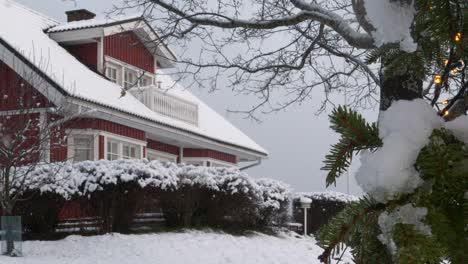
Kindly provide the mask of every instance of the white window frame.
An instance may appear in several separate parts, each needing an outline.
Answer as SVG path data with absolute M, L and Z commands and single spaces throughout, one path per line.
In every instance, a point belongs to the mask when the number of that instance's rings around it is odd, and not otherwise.
M 106 64 L 105 72 L 105 76 L 111 81 L 115 83 L 119 83 L 119 77 L 120 71 L 119 67 L 115 66 L 111 63 L 110 62 L 107 66 Z M 112 78 L 112 76 L 109 76 L 108 73 L 110 71 L 115 71 L 115 79 Z
M 124 80 L 123 84 L 124 88 L 128 89 L 129 88 L 138 87 L 138 73 L 131 69 L 125 68 L 124 69 Z M 126 78 L 129 77 L 129 79 Z
M 122 158 L 125 159 L 139 159 L 143 158 L 141 155 L 141 151 L 138 151 L 140 147 L 141 146 L 133 144 L 122 142 Z M 128 149 L 128 155 L 125 155 L 125 150 L 126 146 Z M 136 156 L 132 156 L 132 149 L 134 152 L 133 154 Z
M 108 61 L 106 56 L 105 63 L 105 71 L 107 71 L 107 68 L 111 68 L 116 69 L 116 83 L 122 86 L 123 82 L 123 70 L 124 70 L 123 66 L 119 64 L 112 61 Z M 106 72 L 103 73 L 106 74 Z M 107 78 L 107 75 L 106 76 Z
M 112 57 L 106 56 L 105 57 L 106 67 L 108 66 L 113 67 L 119 69 L 118 72 L 118 81 L 117 83 L 123 87 L 125 87 L 125 71 L 127 70 L 132 71 L 136 74 L 135 79 L 136 77 L 135 81 L 138 81 L 136 86 L 134 87 L 141 87 L 141 83 L 140 82 L 142 77 L 145 77 L 149 79 L 150 83 L 150 85 L 155 83 L 155 73 L 149 72 L 119 60 Z
M 74 138 L 76 137 L 85 136 L 89 136 L 93 137 L 93 156 L 91 160 L 93 161 L 98 160 L 99 156 L 99 135 L 100 135 L 99 131 L 92 130 L 88 129 L 75 129 L 71 130 L 67 130 L 66 132 L 67 136 L 67 160 L 75 161 L 74 160 L 75 153 L 74 142 Z
M 150 161 L 149 156 L 153 156 L 160 157 L 167 160 L 160 160 L 161 161 L 168 161 L 176 163 L 177 161 L 178 155 L 176 155 L 168 153 L 155 150 L 147 148 L 146 158 Z M 157 159 L 151 159 L 154 160 L 158 160 L 160 159 L 155 158 Z
M 209 158 L 189 157 L 184 157 L 183 159 L 183 163 L 190 165 L 190 164 L 194 164 L 203 166 L 207 166 L 207 162 L 210 162 L 210 167 L 213 167 L 213 164 L 216 164 L 222 167 L 237 167 L 237 164 L 232 163 L 218 160 L 217 159 Z M 197 164 L 200 163 L 202 164 Z
M 117 160 L 121 159 L 120 150 L 120 141 L 114 140 L 107 140 L 105 144 L 105 153 L 106 151 L 105 159 L 108 160 Z M 112 152 L 112 143 L 115 143 L 117 148 L 116 152 Z M 111 144 L 111 151 L 109 151 L 109 147 L 108 144 Z M 113 157 L 109 158 L 111 157 L 109 156 L 115 156 Z
M 114 134 L 106 132 L 102 132 L 99 134 L 104 136 L 104 157 L 107 161 L 108 153 L 109 155 L 107 148 L 108 141 L 114 141 L 118 143 L 118 159 L 124 159 L 123 152 L 123 145 L 125 144 L 134 145 L 140 148 L 136 150 L 137 157 L 134 159 L 142 159 L 144 156 L 144 147 L 146 147 L 147 143 L 147 142 L 127 137 Z

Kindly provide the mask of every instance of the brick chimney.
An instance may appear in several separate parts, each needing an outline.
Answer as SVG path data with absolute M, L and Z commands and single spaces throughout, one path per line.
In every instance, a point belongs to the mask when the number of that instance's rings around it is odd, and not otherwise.
M 67 16 L 67 21 L 69 22 L 76 21 L 87 20 L 92 19 L 96 17 L 96 14 L 85 9 L 78 9 L 80 10 L 75 10 L 67 11 L 65 12 Z

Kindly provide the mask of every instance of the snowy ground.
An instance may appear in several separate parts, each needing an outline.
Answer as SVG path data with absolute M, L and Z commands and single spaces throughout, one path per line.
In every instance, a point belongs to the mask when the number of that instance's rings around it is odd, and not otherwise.
M 24 242 L 23 247 L 24 257 L 20 258 L 0 257 L 1 264 L 131 264 L 157 263 L 162 264 L 200 264 L 290 264 L 313 264 L 318 263 L 317 256 L 321 254 L 321 249 L 316 245 L 314 238 L 303 238 L 289 234 L 277 237 L 260 234 L 249 236 L 236 236 L 220 233 L 196 231 L 189 231 L 181 233 L 169 233 L 138 235 L 122 235 L 118 234 L 90 237 L 72 236 L 60 241 L 46 242 L 38 241 Z M 339 263 L 348 263 L 346 260 Z

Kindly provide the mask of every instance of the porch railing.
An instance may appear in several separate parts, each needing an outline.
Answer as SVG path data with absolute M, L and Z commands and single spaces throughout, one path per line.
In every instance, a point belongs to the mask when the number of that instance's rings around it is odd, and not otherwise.
M 146 87 L 141 87 L 132 89 L 131 93 L 142 102 L 152 110 L 158 113 L 172 118 L 178 120 L 197 126 L 198 124 L 198 106 L 197 104 L 183 99 L 169 94 L 158 88 L 154 86 L 148 86 Z

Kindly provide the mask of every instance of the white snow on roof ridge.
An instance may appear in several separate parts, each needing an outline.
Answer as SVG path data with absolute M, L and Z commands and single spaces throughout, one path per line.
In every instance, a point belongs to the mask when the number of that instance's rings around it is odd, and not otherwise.
M 135 19 L 142 18 L 142 14 L 133 14 L 129 15 L 122 15 L 111 17 L 104 17 L 106 18 L 99 17 L 91 19 L 64 23 L 51 28 L 46 32 L 50 33 L 64 31 L 71 30 L 87 28 L 102 26 L 116 22 L 118 22 Z
M 200 113 L 201 121 L 199 126 L 194 126 L 186 123 L 157 113 L 151 110 L 131 94 L 121 97 L 121 87 L 109 81 L 86 67 L 47 35 L 43 30 L 54 24 L 43 15 L 22 6 L 11 0 L 0 0 L 0 37 L 18 52 L 32 63 L 66 91 L 74 97 L 89 101 L 159 123 L 187 131 L 206 137 L 261 153 L 268 154 L 265 150 L 202 102 L 197 99 L 202 107 Z M 197 98 L 187 91 L 183 93 L 178 91 L 179 96 L 184 96 L 192 98 Z M 209 120 L 214 121 L 207 124 Z M 41 65 L 48 65 L 42 68 Z M 208 115 L 206 119 L 203 115 Z

